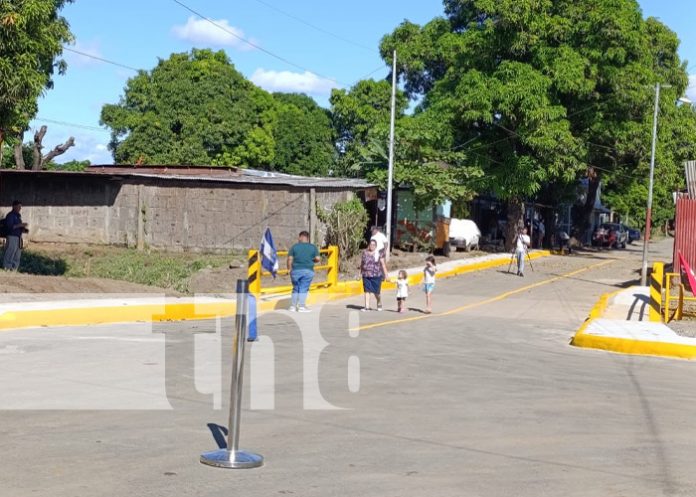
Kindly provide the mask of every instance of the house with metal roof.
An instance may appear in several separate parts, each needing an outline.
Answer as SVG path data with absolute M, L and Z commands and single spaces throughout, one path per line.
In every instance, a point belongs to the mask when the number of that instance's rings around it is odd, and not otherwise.
M 317 205 L 328 210 L 337 202 L 360 196 L 374 186 L 363 180 L 346 178 L 317 178 L 230 167 L 197 166 L 106 165 L 89 167 L 86 171 L 34 171 L 0 170 L 0 214 L 6 213 L 14 198 L 23 201 L 23 217 L 30 225 L 29 240 L 40 242 L 107 244 L 146 248 L 188 251 L 221 251 L 257 247 L 265 227 L 270 227 L 279 249 L 293 244 L 300 230 L 308 230 L 317 243 L 322 243 L 324 229 L 316 215 Z

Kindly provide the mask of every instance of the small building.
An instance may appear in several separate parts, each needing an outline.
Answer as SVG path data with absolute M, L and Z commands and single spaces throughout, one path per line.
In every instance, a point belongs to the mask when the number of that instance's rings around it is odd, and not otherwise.
M 221 251 L 246 249 L 258 246 L 265 227 L 271 227 L 278 249 L 285 248 L 296 240 L 299 230 L 309 230 L 316 242 L 321 243 L 324 230 L 316 215 L 316 205 L 328 210 L 337 202 L 360 196 L 373 185 L 358 179 L 319 178 L 290 175 L 230 167 L 105 165 L 89 167 L 85 172 L 0 170 L 0 214 L 6 214 L 14 198 L 23 201 L 23 219 L 30 224 L 29 240 L 38 242 L 82 243 L 186 251 Z

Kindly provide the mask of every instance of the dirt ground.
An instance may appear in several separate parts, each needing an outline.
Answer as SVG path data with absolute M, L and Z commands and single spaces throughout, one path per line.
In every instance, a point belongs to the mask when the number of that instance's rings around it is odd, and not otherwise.
M 61 275 L 46 275 L 5 272 L 0 280 L 0 294 L 33 293 L 101 294 L 108 293 L 165 293 L 169 295 L 182 295 L 176 289 L 142 284 L 116 279 L 85 276 L 77 277 Z M 229 258 L 217 256 L 216 265 L 208 265 L 192 274 L 188 285 L 189 293 L 196 294 L 229 294 L 234 292 L 237 279 L 246 279 L 247 269 L 244 258 L 230 254 Z M 77 254 L 88 253 L 93 257 L 103 258 L 111 256 L 109 249 L 85 245 L 45 244 L 30 244 L 29 249 L 56 256 L 71 254 L 74 258 Z M 390 271 L 405 268 L 422 267 L 428 254 L 393 250 L 388 266 Z M 348 262 L 343 264 L 341 277 L 345 279 L 359 278 L 359 256 L 355 256 Z M 442 261 L 469 258 L 487 254 L 481 251 L 466 252 L 462 251 L 452 251 L 449 258 L 436 255 L 436 261 Z M 280 276 L 275 281 L 265 278 L 263 283 L 277 285 L 290 285 L 289 276 Z M 78 258 L 72 262 L 83 263 L 83 258 Z M 281 268 L 285 267 L 285 260 L 280 260 Z M 87 264 L 93 263 L 95 259 L 90 259 Z M 317 279 L 324 277 L 318 273 Z M 219 262 L 221 257 L 224 263 Z
M 85 294 L 96 294 L 113 293 L 126 294 L 149 293 L 165 293 L 169 295 L 180 295 L 171 289 L 166 289 L 116 280 L 99 278 L 72 278 L 60 276 L 46 276 L 7 272 L 1 272 L 0 285 L 0 294 L 50 293 Z

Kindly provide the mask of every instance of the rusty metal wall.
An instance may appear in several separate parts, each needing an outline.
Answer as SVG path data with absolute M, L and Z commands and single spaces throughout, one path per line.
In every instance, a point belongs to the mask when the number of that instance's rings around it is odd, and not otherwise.
M 677 253 L 680 252 L 692 269 L 696 268 L 696 199 L 678 198 L 676 203 L 675 232 L 673 263 L 673 272 L 681 272 L 680 263 Z

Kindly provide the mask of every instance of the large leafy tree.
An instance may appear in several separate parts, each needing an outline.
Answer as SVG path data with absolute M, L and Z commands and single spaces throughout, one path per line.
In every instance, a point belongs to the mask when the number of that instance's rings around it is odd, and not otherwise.
M 364 176 L 369 168 L 370 164 L 366 164 L 365 149 L 371 145 L 371 134 L 377 128 L 383 129 L 389 125 L 391 102 L 391 85 L 385 81 L 362 80 L 349 89 L 333 90 L 330 99 L 332 116 L 337 148 L 339 157 L 337 166 L 339 174 L 349 176 Z M 403 116 L 408 104 L 407 99 L 403 92 L 398 92 L 396 102 L 398 118 Z M 387 144 L 382 139 L 382 145 Z
M 275 145 L 273 163 L 274 169 L 287 173 L 304 175 L 323 176 L 327 175 L 331 172 L 335 162 L 335 149 L 333 143 L 333 135 L 330 112 L 320 107 L 312 98 L 302 94 L 294 94 L 274 93 L 274 99 L 277 105 L 277 117 L 273 133 Z
M 64 43 L 70 42 L 72 38 L 67 21 L 59 15 L 62 8 L 73 0 L 3 0 L 0 4 L 0 164 L 7 140 L 18 145 L 21 156 L 22 136 L 32 118 L 36 115 L 38 99 L 43 92 L 53 86 L 52 75 L 57 71 L 62 74 L 67 67 L 64 61 L 59 58 Z
M 446 200 L 468 200 L 474 193 L 470 186 L 474 178 L 480 177 L 480 170 L 477 166 L 466 163 L 464 154 L 453 149 L 453 133 L 447 123 L 442 121 L 437 113 L 429 111 L 420 112 L 413 116 L 405 114 L 408 101 L 404 93 L 399 90 L 396 100 L 396 129 L 394 179 L 395 184 L 410 186 L 417 208 L 425 208 Z M 332 111 L 339 155 L 338 170 L 344 175 L 365 177 L 385 189 L 388 179 L 388 149 L 391 93 L 391 85 L 385 81 L 364 80 L 348 90 L 334 90 L 331 97 Z
M 170 164 L 221 163 L 254 167 L 268 166 L 273 159 L 274 153 L 273 127 L 275 119 L 275 106 L 272 96 L 245 79 L 234 67 L 224 52 L 194 49 L 191 53 L 177 53 L 162 61 L 151 71 L 142 71 L 128 82 L 123 96 L 118 104 L 104 105 L 100 121 L 112 129 L 111 149 L 117 162 L 126 163 Z
M 676 54 L 676 36 L 655 19 L 644 21 L 636 0 L 444 0 L 445 17 L 435 19 L 422 27 L 406 21 L 382 40 L 381 51 L 387 61 L 395 48 L 399 55 L 398 72 L 409 98 L 422 100 L 417 112 L 433 112 L 451 127 L 455 146 L 467 153 L 469 162 L 478 165 L 486 173 L 476 183 L 477 190 L 493 192 L 508 205 L 508 227 L 511 232 L 522 219 L 521 203 L 546 191 L 564 191 L 589 170 L 590 188 L 584 220 L 589 213 L 599 181 L 605 174 L 609 180 L 622 164 L 632 171 L 645 161 L 649 134 L 644 131 L 650 115 L 650 84 L 657 80 L 672 84 L 675 92 L 683 91 L 686 84 L 685 71 Z

